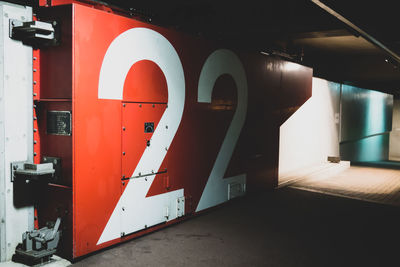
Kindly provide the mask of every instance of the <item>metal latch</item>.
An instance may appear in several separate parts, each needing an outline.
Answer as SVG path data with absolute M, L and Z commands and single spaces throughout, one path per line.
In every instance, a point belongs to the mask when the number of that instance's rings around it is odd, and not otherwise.
M 17 256 L 18 256 L 22 259 L 26 259 L 23 262 L 37 263 L 39 261 L 43 262 L 43 258 L 47 262 L 53 254 L 56 253 L 58 244 L 61 236 L 60 223 L 61 225 L 61 218 L 57 218 L 56 223 L 48 223 L 48 226 L 42 228 L 38 230 L 34 230 L 23 233 L 22 238 L 22 243 L 18 244 L 15 251 Z
M 53 166 L 53 163 L 49 163 L 35 164 L 23 162 L 15 162 L 11 164 L 11 181 L 13 182 L 16 180 L 23 180 L 27 181 L 31 180 L 35 181 L 48 180 L 54 178 L 55 170 Z
M 21 41 L 25 44 L 35 47 L 46 46 L 54 46 L 59 44 L 59 36 L 60 38 L 58 22 L 54 21 L 50 22 L 34 21 L 24 22 L 14 19 L 10 19 L 9 34 L 10 38 Z

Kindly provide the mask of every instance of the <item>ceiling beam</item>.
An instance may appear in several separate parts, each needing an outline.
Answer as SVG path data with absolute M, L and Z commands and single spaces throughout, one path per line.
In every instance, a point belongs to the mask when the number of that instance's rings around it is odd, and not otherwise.
M 296 33 L 289 35 L 290 39 L 306 39 L 321 38 L 332 37 L 336 37 L 353 36 L 353 34 L 347 30 L 345 29 L 336 29 L 334 30 L 329 30 L 308 32 L 304 32 Z
M 345 24 L 365 39 L 371 43 L 375 46 L 382 50 L 397 63 L 400 64 L 400 56 L 391 50 L 379 41 L 361 29 L 344 17 L 320 1 L 318 0 L 309 0 Z

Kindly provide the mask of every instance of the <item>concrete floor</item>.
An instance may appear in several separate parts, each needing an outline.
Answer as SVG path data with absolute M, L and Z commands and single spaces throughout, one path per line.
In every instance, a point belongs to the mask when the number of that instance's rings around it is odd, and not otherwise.
M 400 208 L 342 198 L 288 188 L 283 188 L 261 195 L 239 199 L 208 213 L 148 235 L 100 252 L 80 260 L 73 266 L 125 266 L 277 266 L 281 267 L 292 266 L 336 266 L 399 266 L 400 262 L 399 246 L 400 240 Z
M 308 175 L 297 181 L 293 182 L 290 186 L 299 189 L 308 190 L 337 196 L 346 197 L 367 201 L 391 205 L 400 206 L 400 170 L 399 172 L 400 163 L 391 163 L 392 166 L 397 168 L 388 168 L 370 167 L 352 166 L 339 172 L 333 174 L 326 171 L 315 175 Z

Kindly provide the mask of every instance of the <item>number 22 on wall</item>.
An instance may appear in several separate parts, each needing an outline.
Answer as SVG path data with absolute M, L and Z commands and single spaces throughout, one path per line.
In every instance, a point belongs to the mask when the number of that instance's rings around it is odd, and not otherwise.
M 158 65 L 164 74 L 168 90 L 168 107 L 163 114 L 158 125 L 153 134 L 152 145 L 145 150 L 131 176 L 140 176 L 138 172 L 147 173 L 158 171 L 167 153 L 166 149 L 172 142 L 181 121 L 185 102 L 185 81 L 183 67 L 178 54 L 170 42 L 163 36 L 155 31 L 145 28 L 133 28 L 124 32 L 114 39 L 110 45 L 104 57 L 99 76 L 98 98 L 122 100 L 124 83 L 127 75 L 132 65 L 142 60 L 148 60 Z M 201 71 L 198 88 L 198 103 L 211 103 L 212 90 L 218 77 L 225 74 L 231 75 L 235 82 L 238 93 L 238 104 L 234 115 L 210 174 L 196 210 L 199 211 L 223 203 L 229 199 L 229 185 L 239 185 L 245 191 L 246 175 L 244 174 L 224 179 L 224 175 L 230 160 L 246 118 L 248 93 L 246 75 L 242 64 L 238 57 L 231 51 L 226 49 L 220 49 L 213 52 L 206 60 Z M 120 237 L 121 231 L 127 234 L 165 221 L 164 211 L 165 207 L 173 209 L 176 199 L 184 197 L 184 188 L 150 197 L 146 196 L 156 175 L 151 175 L 144 179 L 132 179 L 126 187 L 97 243 L 100 244 Z M 178 215 L 171 215 L 168 220 L 175 219 Z

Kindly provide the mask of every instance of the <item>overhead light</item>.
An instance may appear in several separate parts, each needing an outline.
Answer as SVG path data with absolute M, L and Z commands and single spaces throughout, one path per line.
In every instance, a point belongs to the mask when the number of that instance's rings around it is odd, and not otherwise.
M 300 69 L 301 69 L 301 65 L 291 62 L 285 62 L 283 66 L 284 70 L 289 71 L 296 71 Z
M 264 55 L 265 55 L 269 56 L 270 54 L 266 52 L 262 51 L 260 53 Z
M 386 60 L 384 61 L 388 63 L 390 61 L 388 59 L 384 59 Z

